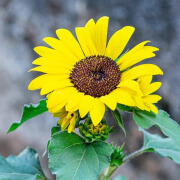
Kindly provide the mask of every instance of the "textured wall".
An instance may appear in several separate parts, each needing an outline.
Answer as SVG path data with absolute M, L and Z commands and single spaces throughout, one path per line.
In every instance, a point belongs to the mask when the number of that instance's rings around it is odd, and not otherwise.
M 56 124 L 57 120 L 53 119 L 48 112 L 26 123 L 15 132 L 6 135 L 6 133 L 11 123 L 20 120 L 23 104 L 32 102 L 36 103 L 40 100 L 39 92 L 31 92 L 26 89 L 32 78 L 36 77 L 38 73 L 26 73 L 32 66 L 32 62 L 37 56 L 33 51 L 33 47 L 44 44 L 42 41 L 43 37 L 50 36 L 55 36 L 55 30 L 59 28 L 66 28 L 70 30 L 74 33 L 74 27 L 79 26 L 83 26 L 88 19 L 93 18 L 96 20 L 100 17 L 106 15 L 110 17 L 109 32 L 109 36 L 120 28 L 126 25 L 130 25 L 135 26 L 136 30 L 128 46 L 130 48 L 142 41 L 147 40 L 151 40 L 152 44 L 160 48 L 157 57 L 148 62 L 152 62 L 160 66 L 164 72 L 164 76 L 156 78 L 164 83 L 158 93 L 163 96 L 163 100 L 159 104 L 160 107 L 168 111 L 174 119 L 180 122 L 180 93 L 179 89 L 180 85 L 180 63 L 179 59 L 180 53 L 179 49 L 180 47 L 180 1 L 176 0 L 102 0 L 45 0 L 1 0 L 0 3 L 0 67 L 0 153 L 6 156 L 11 153 L 16 154 L 27 146 L 34 147 L 41 155 L 45 149 L 47 141 L 50 136 L 50 129 L 53 124 Z M 131 180 L 162 180 L 178 180 L 180 176 L 179 166 L 174 164 L 171 160 L 161 158 L 155 155 L 147 154 L 122 166 L 118 173 L 123 173 Z M 125 125 L 128 130 L 128 134 L 126 139 L 121 132 L 112 135 L 111 138 L 116 144 L 122 144 L 124 140 L 129 143 L 126 147 L 127 152 L 131 152 L 140 147 L 142 138 L 136 126 L 129 116 L 124 115 Z

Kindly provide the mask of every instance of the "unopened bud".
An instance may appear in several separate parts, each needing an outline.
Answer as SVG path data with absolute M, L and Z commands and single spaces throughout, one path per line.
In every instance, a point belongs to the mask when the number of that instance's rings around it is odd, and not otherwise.
M 91 120 L 92 119 L 88 117 L 87 119 L 86 117 L 86 120 L 84 124 L 81 123 L 79 127 L 79 131 L 86 141 L 86 142 L 99 141 L 103 141 L 107 140 L 108 136 L 109 138 L 109 133 L 112 132 L 112 127 L 109 127 L 104 119 L 96 126 L 94 126 Z

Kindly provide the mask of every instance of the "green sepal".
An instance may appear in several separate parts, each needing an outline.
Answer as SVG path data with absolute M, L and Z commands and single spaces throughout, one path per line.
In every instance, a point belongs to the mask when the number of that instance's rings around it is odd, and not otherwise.
M 117 104 L 117 108 L 120 110 L 128 112 L 133 112 L 134 108 L 134 107 L 124 105 L 120 104 Z
M 77 128 L 79 125 L 80 119 L 80 115 L 78 110 L 77 113 L 75 128 Z
M 123 131 L 126 137 L 126 131 L 124 127 L 123 120 L 122 120 L 120 112 L 116 109 L 113 111 L 111 111 L 113 115 L 114 118 L 119 126 L 120 126 Z
M 180 145 L 180 126 L 173 120 L 169 117 L 169 114 L 162 110 L 159 110 L 158 114 L 156 114 L 152 112 L 142 111 L 138 110 L 134 110 L 133 115 L 134 120 L 135 122 L 139 127 L 147 129 L 154 125 L 159 128 L 160 128 L 161 131 L 167 136 L 178 142 Z
M 126 155 L 127 154 L 123 152 L 124 150 L 124 143 L 120 148 L 119 146 L 115 146 L 112 144 L 111 143 L 112 150 L 113 148 L 113 153 L 111 155 L 111 159 L 110 166 L 120 166 L 123 162 L 123 160 Z
M 116 57 L 115 62 L 118 62 L 120 59 L 121 58 L 130 50 L 126 50 L 126 52 L 125 52 L 117 58 Z
M 0 179 L 3 180 L 11 180 L 9 179 L 16 180 L 24 180 L 29 179 L 27 180 L 45 179 L 43 180 L 47 179 L 45 176 L 41 167 L 37 152 L 33 149 L 29 148 L 26 148 L 24 151 L 19 154 L 20 155 L 14 156 L 12 155 L 6 158 L 0 155 Z
M 89 114 L 88 112 L 83 118 L 80 117 L 80 113 L 79 116 L 79 121 L 82 121 L 91 116 Z
M 61 127 L 58 123 L 57 126 L 53 126 L 51 129 L 51 135 L 55 135 L 54 134 L 61 131 Z
M 72 179 L 81 180 L 97 180 L 98 176 L 99 176 L 103 169 L 108 167 L 110 162 L 110 157 L 112 152 L 112 148 L 107 143 L 98 141 L 98 142 L 89 143 L 85 143 L 84 139 L 81 138 L 81 137 L 74 133 L 69 133 L 66 131 L 62 131 L 54 134 L 53 134 L 49 143 L 48 149 L 49 153 L 48 158 L 49 156 L 49 168 L 51 169 L 52 173 L 56 175 L 57 180 L 68 180 Z
M 12 124 L 8 131 L 8 133 L 13 131 L 23 124 L 25 122 L 30 119 L 43 113 L 47 111 L 48 109 L 47 110 L 46 100 L 48 99 L 44 99 L 40 101 L 39 104 L 35 104 L 25 105 L 24 106 L 21 119 L 19 122 L 16 122 Z

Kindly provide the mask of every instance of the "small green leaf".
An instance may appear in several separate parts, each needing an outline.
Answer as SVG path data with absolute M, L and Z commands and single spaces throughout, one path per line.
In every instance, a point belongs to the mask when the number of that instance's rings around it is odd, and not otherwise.
M 125 176 L 121 175 L 119 176 L 118 176 L 112 179 L 115 180 L 127 180 L 127 178 Z
M 143 145 L 142 150 L 149 151 L 154 151 L 161 155 L 163 157 L 168 157 L 174 161 L 175 162 L 179 164 L 180 164 L 180 146 L 177 142 L 170 138 L 163 138 L 158 135 L 155 135 L 151 134 L 144 130 L 142 130 L 144 134 L 144 147 Z
M 108 166 L 110 162 L 110 158 L 112 151 L 112 149 L 107 143 L 103 142 L 95 142 L 86 144 L 82 138 L 76 134 L 74 133 L 69 133 L 65 131 L 54 133 L 51 139 L 48 147 L 49 153 L 49 166 L 54 175 L 55 173 L 57 178 L 57 179 L 64 180 L 96 180 L 104 168 L 108 167 Z
M 113 115 L 113 116 L 115 119 L 118 125 L 120 126 L 126 136 L 126 132 L 124 127 L 123 120 L 122 120 L 120 112 L 116 109 L 113 111 L 111 111 Z
M 157 115 L 151 112 L 136 110 L 135 112 L 134 110 L 133 116 L 135 121 L 138 126 L 143 128 L 147 129 L 154 125 L 155 125 L 160 128 L 163 133 L 167 136 L 171 138 L 179 143 L 180 143 L 180 126 L 175 121 L 171 119 L 167 113 L 161 110 L 159 110 L 159 112 Z
M 53 135 L 58 132 L 61 131 L 61 128 L 58 124 L 57 126 L 53 126 L 51 129 L 51 135 Z
M 12 155 L 6 158 L 0 155 L 0 179 L 2 180 L 6 180 L 10 179 L 15 180 L 36 180 L 37 178 L 42 179 L 46 179 L 45 175 L 44 174 L 40 165 L 39 159 L 36 151 L 30 148 L 27 148 L 17 156 L 12 156 Z
M 40 101 L 39 104 L 35 104 L 25 105 L 23 109 L 21 120 L 21 121 L 13 123 L 10 128 L 9 127 L 8 133 L 13 131 L 23 124 L 25 122 L 30 119 L 43 113 L 47 111 L 48 110 L 46 104 L 46 100 L 48 99 L 44 99 Z

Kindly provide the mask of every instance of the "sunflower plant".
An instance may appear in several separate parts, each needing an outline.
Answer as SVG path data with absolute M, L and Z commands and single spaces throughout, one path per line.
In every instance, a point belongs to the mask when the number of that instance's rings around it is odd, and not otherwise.
M 40 56 L 32 62 L 37 66 L 30 70 L 43 73 L 30 82 L 28 89 L 33 90 L 40 89 L 40 95 L 46 95 L 45 99 L 40 100 L 39 104 L 32 104 L 24 106 L 22 117 L 20 121 L 12 124 L 8 132 L 12 132 L 22 124 L 32 118 L 47 111 L 51 112 L 53 117 L 57 118 L 57 126 L 52 127 L 51 138 L 47 145 L 47 149 L 50 169 L 57 179 L 64 180 L 109 180 L 118 167 L 135 157 L 147 152 L 155 152 L 163 157 L 167 157 L 180 164 L 180 126 L 170 118 L 168 114 L 162 110 L 158 110 L 155 105 L 162 97 L 153 93 L 161 87 L 161 82 L 154 82 L 153 77 L 157 75 L 163 75 L 163 71 L 157 66 L 153 64 L 141 64 L 142 61 L 155 56 L 155 52 L 160 49 L 150 45 L 146 45 L 151 41 L 145 41 L 140 43 L 130 50 L 126 50 L 127 44 L 135 30 L 133 26 L 126 26 L 114 33 L 107 44 L 108 23 L 109 17 L 102 17 L 96 22 L 91 18 L 84 27 L 77 27 L 75 30 L 77 39 L 73 36 L 71 32 L 65 29 L 58 29 L 56 32 L 58 38 L 47 37 L 43 39 L 50 47 L 38 46 L 34 50 Z M 17 156 L 11 156 L 7 158 L 0 156 L 0 175 L 1 179 L 48 179 L 44 174 L 39 162 L 36 151 L 29 147 Z M 129 154 L 124 150 L 124 144 L 120 146 L 106 143 L 110 133 L 114 132 L 113 127 L 109 127 L 105 114 L 106 111 L 111 111 L 114 119 L 119 127 L 126 135 L 126 129 L 123 124 L 121 113 L 123 111 L 133 114 L 133 118 L 135 122 L 144 135 L 144 143 L 141 149 Z M 145 130 L 153 126 L 159 128 L 165 136 L 164 138 L 157 134 L 151 134 Z M 120 175 L 119 179 L 125 178 Z

